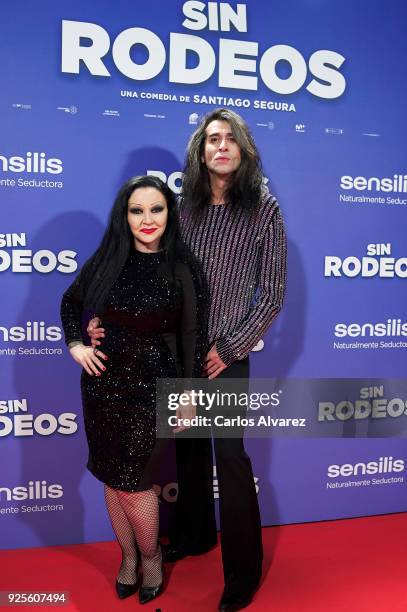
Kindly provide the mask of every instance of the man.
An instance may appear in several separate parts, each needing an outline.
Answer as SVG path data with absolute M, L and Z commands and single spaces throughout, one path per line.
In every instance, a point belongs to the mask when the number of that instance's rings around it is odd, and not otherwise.
M 188 146 L 180 208 L 182 238 L 201 263 L 209 287 L 210 303 L 208 324 L 209 348 L 203 374 L 210 379 L 217 377 L 247 380 L 249 376 L 249 353 L 264 334 L 282 307 L 285 286 L 286 244 L 282 217 L 276 200 L 263 185 L 260 157 L 248 128 L 240 116 L 228 109 L 218 109 L 206 116 L 191 138 Z M 262 548 L 260 515 L 250 459 L 244 450 L 243 437 L 226 438 L 216 435 L 214 439 L 219 495 L 222 554 L 225 588 L 219 604 L 219 610 L 230 612 L 242 609 L 249 604 L 260 582 L 263 552 Z M 212 448 L 210 439 L 179 438 L 176 444 L 179 491 L 169 543 L 164 550 L 166 561 L 179 560 L 189 554 L 202 554 L 217 542 L 213 494 Z

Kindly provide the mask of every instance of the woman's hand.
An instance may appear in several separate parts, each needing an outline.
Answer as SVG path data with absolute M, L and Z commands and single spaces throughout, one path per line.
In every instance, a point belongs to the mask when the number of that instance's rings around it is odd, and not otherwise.
M 105 329 L 101 327 L 101 321 L 99 317 L 95 317 L 90 320 L 87 329 L 87 331 L 91 339 L 91 342 L 93 349 L 101 344 L 100 338 L 105 338 Z
M 82 366 L 89 375 L 94 376 L 92 375 L 101 376 L 101 370 L 103 371 L 107 370 L 100 359 L 108 360 L 107 356 L 99 350 L 82 344 L 77 344 L 69 349 L 74 360 Z
M 210 350 L 205 358 L 205 362 L 203 371 L 205 376 L 210 380 L 215 378 L 227 367 L 220 357 L 218 353 L 215 344 Z

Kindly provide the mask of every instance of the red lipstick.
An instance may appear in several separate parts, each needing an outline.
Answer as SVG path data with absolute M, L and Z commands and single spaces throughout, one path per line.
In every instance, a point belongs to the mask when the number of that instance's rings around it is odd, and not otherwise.
M 146 234 L 150 234 L 154 233 L 157 229 L 158 228 L 144 228 L 140 230 L 141 232 Z

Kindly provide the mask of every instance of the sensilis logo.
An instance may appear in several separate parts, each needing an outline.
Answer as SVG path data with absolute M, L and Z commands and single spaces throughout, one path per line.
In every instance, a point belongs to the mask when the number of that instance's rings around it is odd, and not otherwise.
M 57 483 L 49 484 L 44 480 L 38 480 L 34 481 L 30 480 L 25 486 L 18 486 L 11 488 L 0 485 L 0 501 L 22 501 L 29 500 L 52 499 L 57 499 L 63 497 L 63 486 Z
M 384 457 L 380 457 L 378 460 L 366 462 L 359 462 L 354 464 L 346 463 L 341 465 L 333 464 L 328 467 L 327 474 L 329 478 L 347 477 L 351 476 L 370 475 L 394 473 L 399 473 L 405 471 L 405 461 L 402 459 L 395 459 L 391 456 Z
M 62 336 L 61 328 L 57 326 L 46 326 L 45 321 L 28 321 L 23 325 L 19 326 L 5 327 L 0 325 L 0 340 L 6 343 L 9 342 L 45 342 L 43 341 L 57 342 L 61 340 Z
M 3 154 L 0 154 L 0 170 L 4 172 L 38 174 L 50 174 L 55 175 L 63 173 L 63 163 L 61 159 L 52 157 L 48 158 L 45 152 L 28 152 L 23 155 L 15 155 L 7 156 Z
M 354 322 L 350 323 L 339 323 L 335 324 L 334 333 L 337 338 L 351 337 L 353 338 L 358 337 L 394 337 L 407 336 L 407 322 L 399 318 L 390 318 L 386 321 L 374 322 L 358 323 Z
M 382 178 L 373 176 L 371 177 L 358 176 L 354 177 L 346 175 L 341 177 L 340 184 L 341 189 L 346 190 L 350 190 L 374 192 L 383 192 L 387 193 L 391 192 L 396 193 L 407 193 L 407 174 L 395 174 L 391 177 L 386 177 Z

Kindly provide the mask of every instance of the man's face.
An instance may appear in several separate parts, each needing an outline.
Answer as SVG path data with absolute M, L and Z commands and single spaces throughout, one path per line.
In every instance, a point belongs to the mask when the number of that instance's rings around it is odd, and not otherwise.
M 204 149 L 204 153 L 201 160 L 205 163 L 210 174 L 216 175 L 221 178 L 227 178 L 239 168 L 241 161 L 241 150 L 233 136 L 230 124 L 226 121 L 218 120 L 214 120 L 206 127 L 206 135 Z

